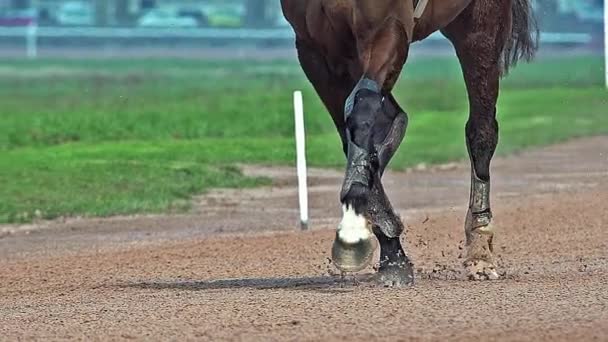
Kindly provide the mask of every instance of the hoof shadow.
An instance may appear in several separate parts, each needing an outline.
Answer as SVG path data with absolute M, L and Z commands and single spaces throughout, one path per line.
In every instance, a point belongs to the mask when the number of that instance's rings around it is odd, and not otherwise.
M 157 290 L 171 290 L 194 291 L 210 290 L 231 289 L 295 289 L 317 290 L 329 289 L 339 287 L 342 282 L 340 277 L 320 276 L 318 277 L 276 278 L 251 278 L 225 279 L 205 281 L 185 280 L 170 280 L 146 281 L 121 284 L 117 287 Z

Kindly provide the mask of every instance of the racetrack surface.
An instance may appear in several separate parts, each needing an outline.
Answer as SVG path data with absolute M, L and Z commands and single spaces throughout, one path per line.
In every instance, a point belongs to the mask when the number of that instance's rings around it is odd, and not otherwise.
M 537 341 L 608 340 L 608 137 L 594 137 L 529 151 L 494 161 L 492 202 L 497 230 L 495 241 L 503 279 L 492 282 L 466 281 L 461 272 L 464 215 L 468 199 L 469 174 L 467 162 L 400 173 L 388 172 L 384 183 L 395 207 L 407 222 L 407 248 L 418 270 L 416 284 L 408 289 L 380 288 L 367 281 L 373 268 L 341 280 L 327 259 L 340 213 L 338 195 L 341 178 L 340 170 L 310 170 L 311 231 L 298 232 L 296 184 L 292 168 L 247 167 L 247 173 L 273 175 L 275 186 L 251 190 L 216 191 L 196 199 L 195 210 L 185 215 L 157 215 L 95 219 L 73 219 L 23 226 L 0 226 L 0 340 L 74 340 L 319 340 L 524 340 Z

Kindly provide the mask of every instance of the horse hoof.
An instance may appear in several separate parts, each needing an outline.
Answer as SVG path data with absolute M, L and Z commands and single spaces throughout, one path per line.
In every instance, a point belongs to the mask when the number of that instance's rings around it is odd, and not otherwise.
M 357 214 L 353 207 L 344 205 L 343 208 L 343 218 L 337 230 L 334 242 L 332 248 L 332 258 L 334 263 L 339 270 L 343 272 L 357 272 L 362 270 L 370 264 L 376 247 L 376 241 L 374 236 L 368 219 L 361 214 Z
M 380 286 L 389 287 L 406 287 L 410 286 L 414 284 L 414 273 L 413 268 L 411 263 L 407 262 L 401 262 L 399 263 L 392 263 L 384 266 L 379 269 L 377 276 L 377 281 Z
M 352 243 L 343 242 L 337 235 L 332 247 L 332 259 L 335 266 L 342 272 L 358 272 L 370 265 L 376 248 L 375 240 L 371 237 Z
M 487 261 L 481 260 L 470 260 L 465 263 L 465 267 L 467 271 L 467 275 L 469 280 L 474 280 L 478 281 L 487 280 L 498 280 L 500 277 L 493 263 Z

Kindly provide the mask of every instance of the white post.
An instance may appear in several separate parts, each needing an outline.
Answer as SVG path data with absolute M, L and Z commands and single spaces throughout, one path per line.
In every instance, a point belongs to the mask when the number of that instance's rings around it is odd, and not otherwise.
M 301 230 L 306 230 L 308 227 L 308 209 L 307 178 L 305 147 L 305 136 L 304 119 L 303 100 L 301 91 L 294 91 L 294 102 L 295 128 L 297 162 L 298 191 L 299 197 Z
M 33 21 L 26 27 L 26 53 L 28 58 L 33 59 L 37 58 L 38 53 L 37 48 L 37 33 L 38 27 L 37 22 Z
M 605 66 L 605 85 L 607 89 L 608 87 L 608 0 L 604 0 L 604 48 L 605 54 L 604 52 Z

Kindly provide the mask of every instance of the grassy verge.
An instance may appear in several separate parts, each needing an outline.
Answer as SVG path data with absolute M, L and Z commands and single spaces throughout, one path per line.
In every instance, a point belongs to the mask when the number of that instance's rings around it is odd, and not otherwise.
M 293 164 L 294 152 L 291 89 L 304 89 L 309 162 L 315 166 L 342 167 L 343 159 L 333 124 L 297 65 L 287 61 L 250 65 L 238 62 L 154 61 L 73 62 L 57 61 L 28 62 L 8 60 L 0 66 L 0 96 L 2 124 L 0 130 L 0 222 L 27 222 L 36 217 L 51 218 L 61 215 L 103 215 L 185 210 L 191 195 L 213 187 L 245 187 L 267 183 L 268 179 L 252 179 L 244 176 L 232 165 L 239 163 Z M 550 59 L 519 67 L 504 81 L 499 104 L 501 135 L 499 155 L 528 147 L 552 143 L 576 136 L 608 133 L 608 118 L 605 114 L 608 97 L 601 87 L 601 58 Z M 411 114 L 407 138 L 392 163 L 393 168 L 401 169 L 421 162 L 437 163 L 466 157 L 463 132 L 467 109 L 466 94 L 457 62 L 451 59 L 425 59 L 408 64 L 395 94 Z

